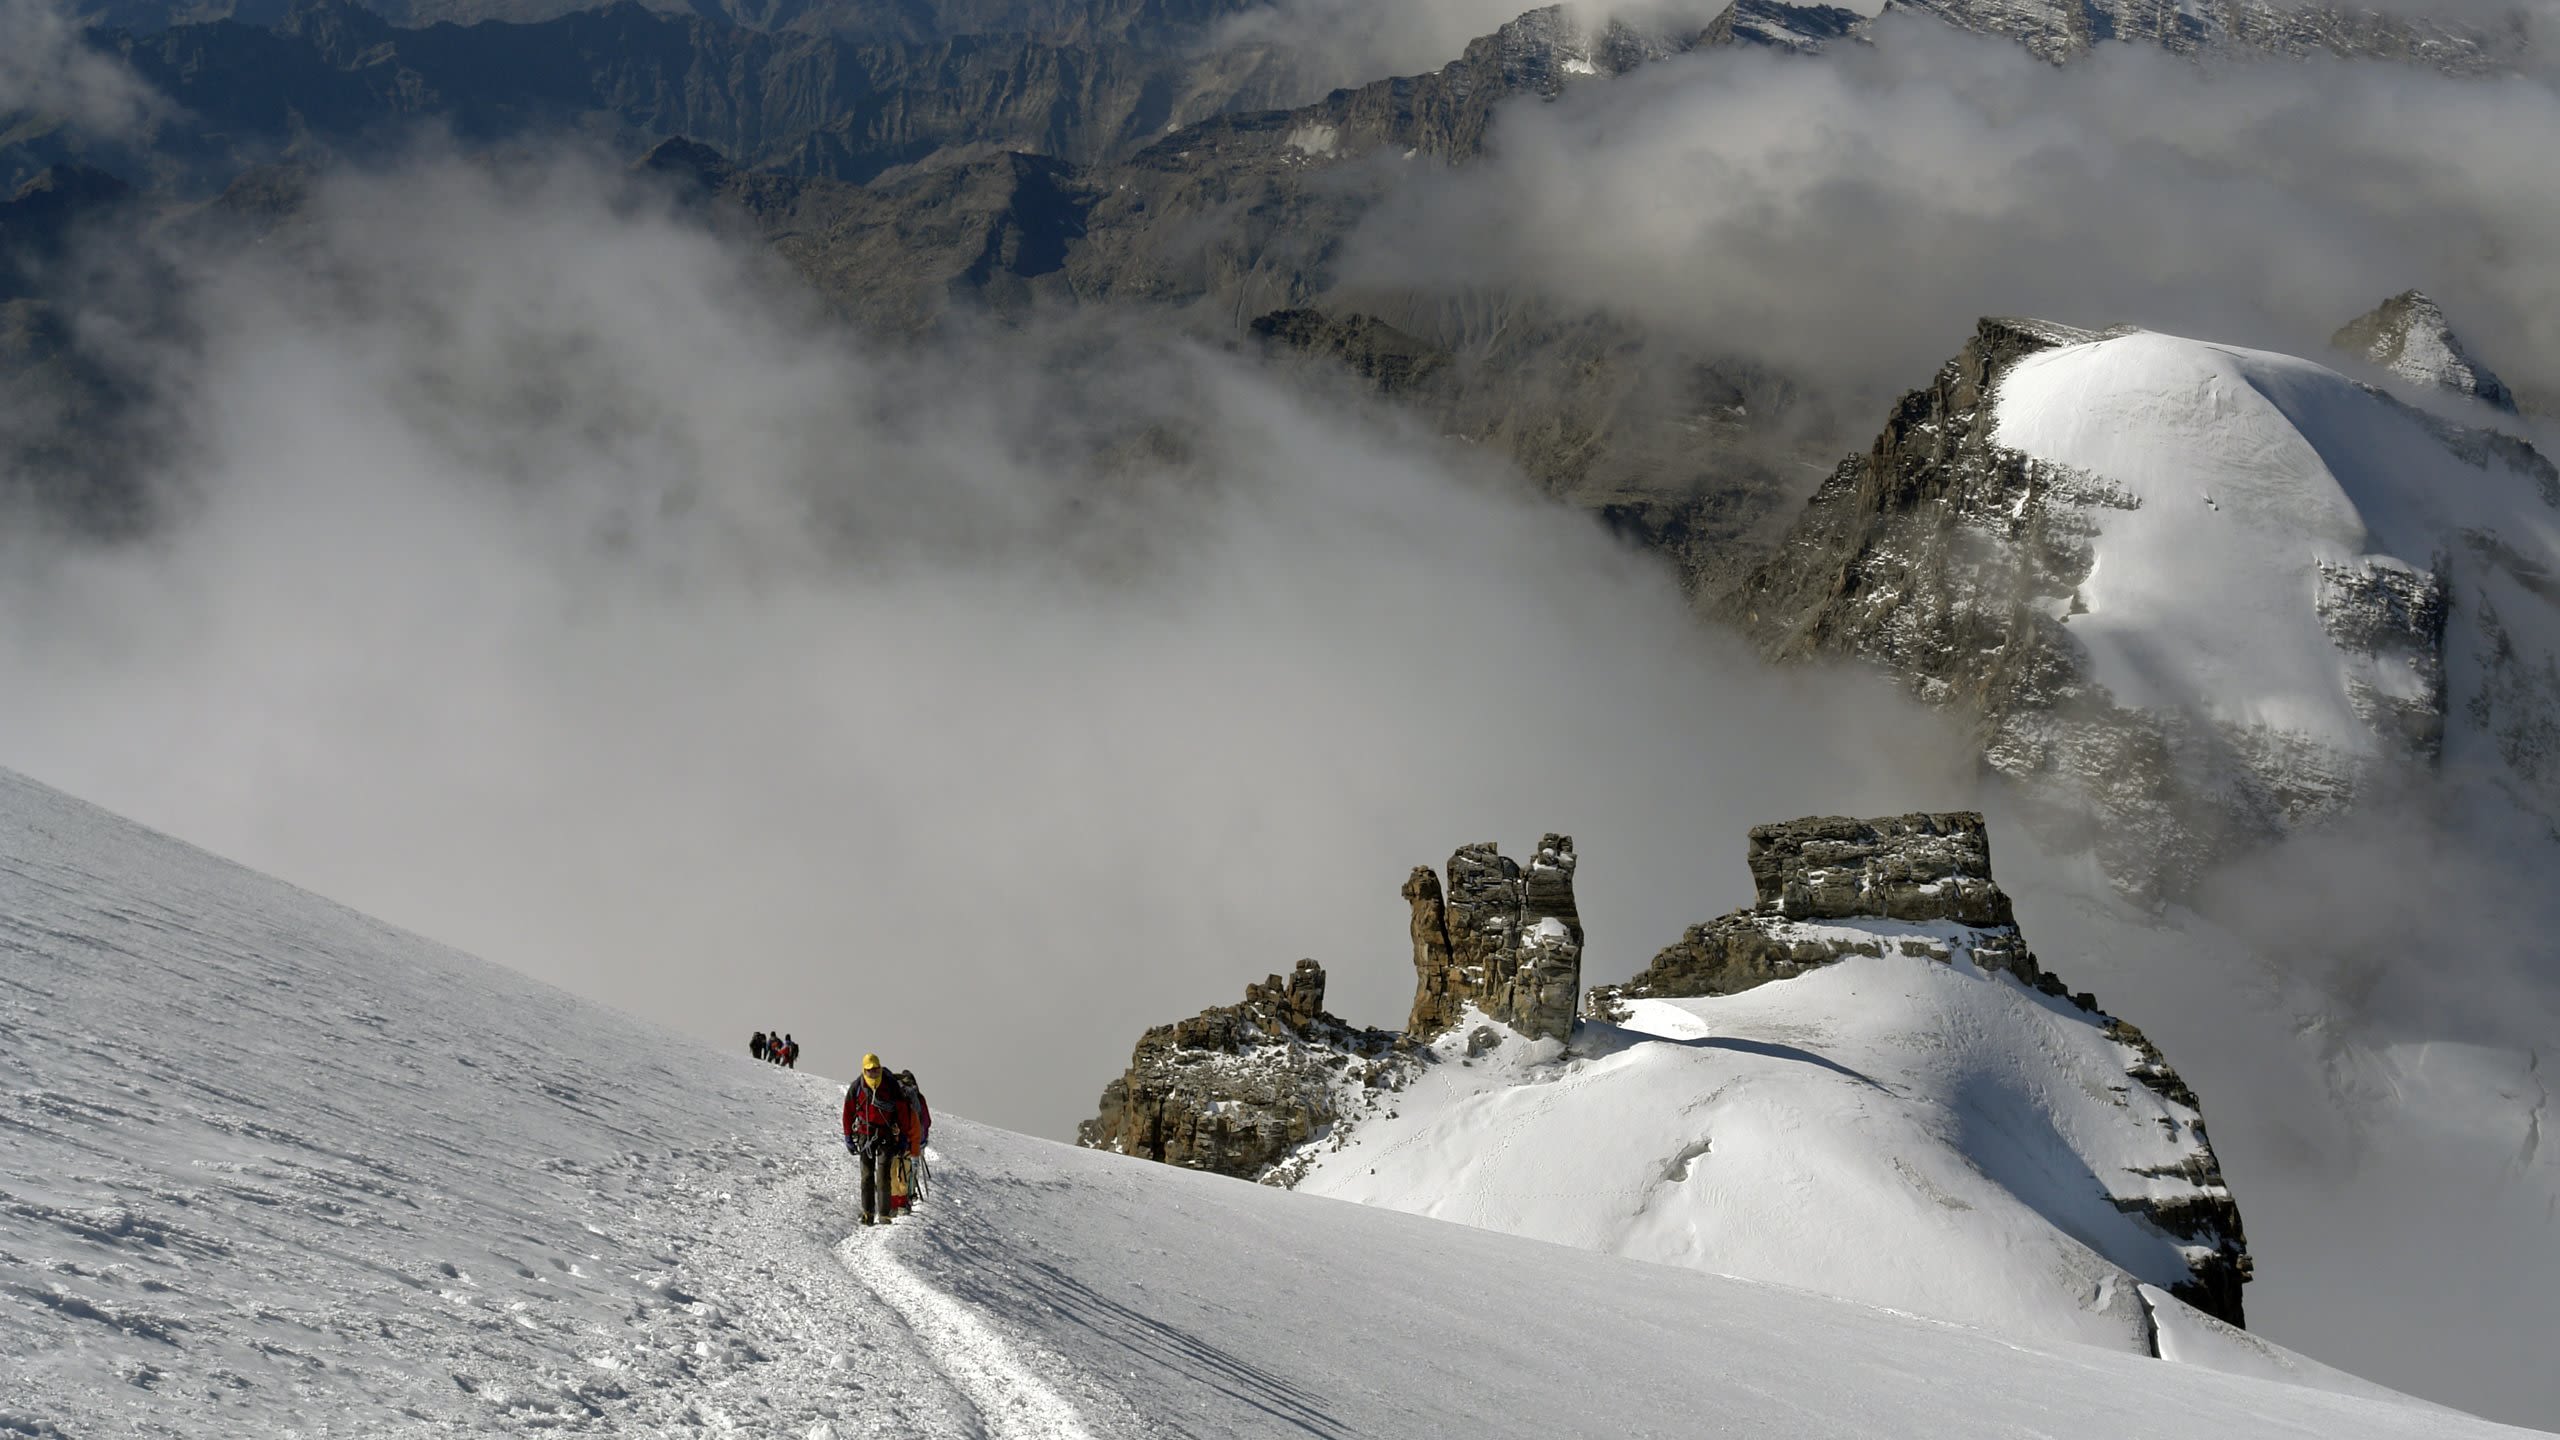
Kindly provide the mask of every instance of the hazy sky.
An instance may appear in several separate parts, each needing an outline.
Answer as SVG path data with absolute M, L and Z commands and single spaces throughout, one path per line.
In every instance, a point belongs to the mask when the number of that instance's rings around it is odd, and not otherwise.
M 1288 394 L 1232 361 L 1132 335 L 880 354 L 810 328 L 744 258 L 567 162 L 507 180 L 443 161 L 332 192 L 313 235 L 219 264 L 191 293 L 202 345 L 162 356 L 185 520 L 158 544 L 98 556 L 37 545 L 10 553 L 0 670 L 14 696 L 10 764 L 391 918 L 728 1044 L 769 1025 L 793 1031 L 821 1071 L 875 1048 L 934 1077 L 947 1104 L 986 1120 L 1064 1134 L 1146 1025 L 1233 998 L 1247 980 L 1312 955 L 1335 969 L 1337 1010 L 1397 1024 L 1411 989 L 1397 889 L 1409 867 L 1483 838 L 1520 850 L 1550 828 L 1581 840 L 1596 973 L 1629 974 L 1687 923 L 1746 899 L 1742 828 L 1806 811 L 1941 806 L 1961 797 L 1956 746 L 1874 683 L 1766 673 L 1693 623 L 1663 568 L 1418 436 Z M 1189 456 L 1101 479 L 1089 459 L 1171 435 Z

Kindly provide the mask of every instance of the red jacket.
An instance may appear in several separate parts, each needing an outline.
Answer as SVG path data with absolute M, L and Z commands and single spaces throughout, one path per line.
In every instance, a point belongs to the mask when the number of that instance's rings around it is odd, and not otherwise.
M 902 1094 L 894 1077 L 884 1074 L 876 1089 L 858 1077 L 849 1088 L 843 1110 L 844 1133 L 848 1139 L 874 1151 L 885 1152 L 906 1149 L 906 1135 L 901 1120 Z

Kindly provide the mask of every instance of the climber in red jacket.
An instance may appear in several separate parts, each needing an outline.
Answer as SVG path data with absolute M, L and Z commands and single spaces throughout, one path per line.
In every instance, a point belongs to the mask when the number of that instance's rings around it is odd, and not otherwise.
M 884 1070 L 877 1054 L 865 1054 L 861 1076 L 848 1088 L 843 1111 L 844 1139 L 849 1152 L 860 1158 L 862 1169 L 862 1224 L 891 1223 L 891 1185 L 895 1160 L 908 1152 L 909 1138 L 906 1123 L 904 1094 L 895 1078 Z

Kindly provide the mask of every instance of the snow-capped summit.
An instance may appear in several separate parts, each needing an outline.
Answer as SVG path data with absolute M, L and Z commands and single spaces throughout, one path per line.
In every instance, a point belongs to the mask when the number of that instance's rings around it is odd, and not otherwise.
M 2094 817 L 2086 838 L 2128 890 L 2177 895 L 2217 856 L 2342 809 L 2383 769 L 2415 763 L 2488 775 L 2531 813 L 2560 819 L 2560 761 L 2547 734 L 2560 683 L 2560 472 L 2521 440 L 2449 423 L 2305 359 L 2144 331 L 2094 332 L 2030 321 L 1989 320 L 1929 387 L 1904 399 L 1871 452 L 1842 464 L 1777 553 L 1723 602 L 1775 655 L 1860 654 L 1901 673 L 1922 698 L 1977 713 L 1990 765 Z
M 2290 357 L 2140 332 L 2059 347 L 2021 360 L 2001 379 L 1990 442 L 2043 463 L 2086 521 L 2088 568 L 2057 616 L 2089 660 L 2088 679 L 2130 710 L 2198 714 L 2292 754 L 2293 783 L 2309 791 L 2351 786 L 2356 763 L 2432 735 L 2443 721 L 2444 680 L 2437 642 L 2445 620 L 2444 529 L 2414 510 L 2424 491 L 2481 480 L 2423 419 L 2319 366 Z
M 2341 328 L 2330 340 L 2332 346 L 2366 360 L 2417 385 L 2450 391 L 2514 414 L 2518 404 L 2502 380 L 2474 358 L 2453 331 L 2441 308 L 2422 292 L 2414 289 L 2397 294 Z

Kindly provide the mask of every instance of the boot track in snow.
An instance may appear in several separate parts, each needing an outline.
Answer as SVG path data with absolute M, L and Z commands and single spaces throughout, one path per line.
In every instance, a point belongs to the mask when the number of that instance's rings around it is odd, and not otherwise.
M 857 1234 L 838 1245 L 837 1256 L 846 1269 L 908 1325 L 932 1362 L 978 1413 L 986 1435 L 995 1440 L 1094 1440 L 1077 1409 L 1016 1358 L 1010 1345 L 965 1305 L 931 1286 L 896 1258 L 889 1247 L 898 1239 L 894 1229 L 875 1238 Z

